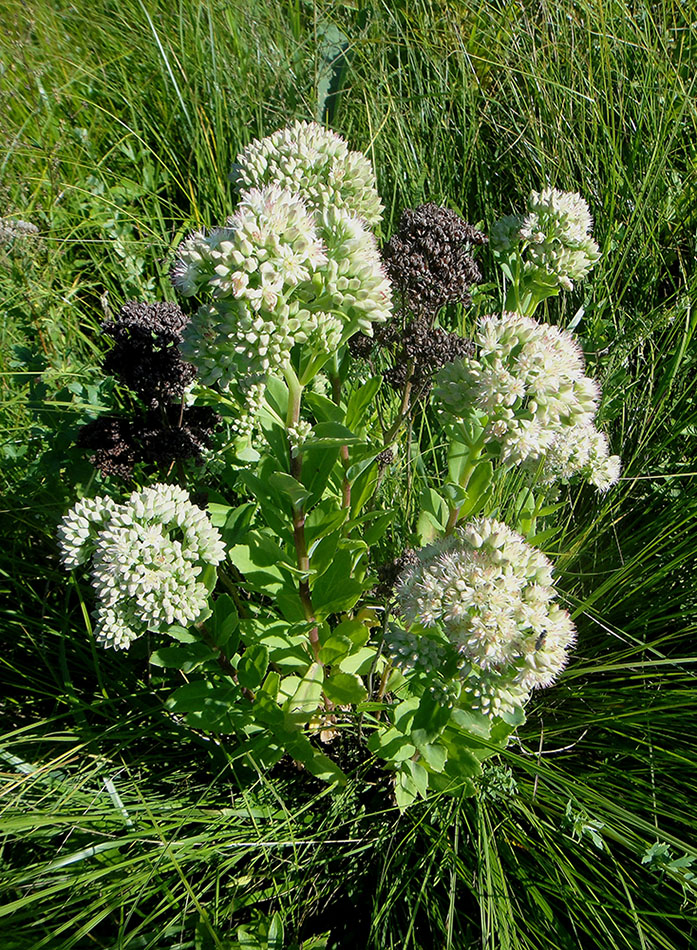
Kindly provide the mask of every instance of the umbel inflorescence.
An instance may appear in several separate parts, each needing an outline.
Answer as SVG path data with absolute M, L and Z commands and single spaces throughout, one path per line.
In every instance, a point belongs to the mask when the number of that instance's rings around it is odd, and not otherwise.
M 360 217 L 370 227 L 379 224 L 383 210 L 371 164 L 363 153 L 349 150 L 345 141 L 337 134 L 313 122 L 297 121 L 290 126 L 260 140 L 254 140 L 239 155 L 232 175 L 241 192 L 274 183 L 294 193 L 302 194 L 306 205 L 312 211 L 323 212 L 333 208 Z
M 417 552 L 419 563 L 408 568 L 397 583 L 397 599 L 406 622 L 412 627 L 410 645 L 416 662 L 423 662 L 418 638 L 421 629 L 426 661 L 434 657 L 439 665 L 443 657 L 425 632 L 432 628 L 441 632 L 462 657 L 459 674 L 469 706 L 493 716 L 525 704 L 532 689 L 551 685 L 563 669 L 576 634 L 568 612 L 553 602 L 556 596 L 550 561 L 516 532 L 494 519 L 481 518 Z
M 591 235 L 592 219 L 586 202 L 580 195 L 548 187 L 539 192 L 532 191 L 525 213 L 503 217 L 491 230 L 491 246 L 500 257 L 517 255 L 522 268 L 522 274 L 516 276 L 527 282 L 540 297 L 555 289 L 572 290 L 575 281 L 583 279 L 600 258 L 599 247 Z
M 600 399 L 600 385 L 585 374 L 583 354 L 571 333 L 516 313 L 505 312 L 481 318 L 476 338 L 480 358 L 466 358 L 447 365 L 439 373 L 434 395 L 445 418 L 460 422 L 476 417 L 482 428 L 480 446 L 506 465 L 523 464 L 537 473 L 543 482 L 566 479 L 578 474 L 603 491 L 619 478 L 620 458 L 609 455 L 607 439 L 595 427 L 593 422 Z
M 200 297 L 204 301 L 184 332 L 183 352 L 197 367 L 202 383 L 228 391 L 246 410 L 238 426 L 240 433 L 249 432 L 263 397 L 266 377 L 288 373 L 294 348 L 302 348 L 302 383 L 309 382 L 324 362 L 357 330 L 372 335 L 372 325 L 385 320 L 391 311 L 391 291 L 370 226 L 378 222 L 381 212 L 373 173 L 365 156 L 349 151 L 342 139 L 314 124 L 297 123 L 289 129 L 253 143 L 237 158 L 236 177 L 242 190 L 239 207 L 224 227 L 193 234 L 179 246 L 171 280 L 182 295 Z
M 107 496 L 80 500 L 63 518 L 58 533 L 63 563 L 69 569 L 89 565 L 91 582 L 97 598 L 95 634 L 103 646 L 124 649 L 148 630 L 161 630 L 175 623 L 186 626 L 197 619 L 207 605 L 209 589 L 201 577 L 205 567 L 218 565 L 225 558 L 225 551 L 219 534 L 203 511 L 192 504 L 186 491 L 174 485 L 159 484 L 131 494 L 125 503 L 119 505 Z

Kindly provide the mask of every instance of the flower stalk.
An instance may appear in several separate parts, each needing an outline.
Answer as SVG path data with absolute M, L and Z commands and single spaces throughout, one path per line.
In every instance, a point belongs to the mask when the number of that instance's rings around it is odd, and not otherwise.
M 292 503 L 293 535 L 298 569 L 302 572 L 298 587 L 299 596 L 306 620 L 311 621 L 315 619 L 308 579 L 310 564 L 305 535 L 305 515 L 304 506 Z M 289 391 L 286 425 L 287 432 L 293 431 L 299 422 L 303 388 L 290 364 L 286 363 L 283 367 L 283 372 Z M 290 475 L 299 482 L 302 470 L 302 456 L 294 449 L 289 434 L 290 468 Z M 317 626 L 310 630 L 309 639 L 313 654 L 316 660 L 319 653 L 319 638 Z

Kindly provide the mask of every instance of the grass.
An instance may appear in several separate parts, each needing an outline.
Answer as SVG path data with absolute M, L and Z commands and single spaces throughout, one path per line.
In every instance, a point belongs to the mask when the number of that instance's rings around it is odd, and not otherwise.
M 338 946 L 537 950 L 547 947 L 676 950 L 695 942 L 694 799 L 691 788 L 697 753 L 691 710 L 695 700 L 696 398 L 694 324 L 697 185 L 694 3 L 582 0 L 560 4 L 517 2 L 240 2 L 4 3 L 0 20 L 9 26 L 0 41 L 0 215 L 31 219 L 42 231 L 39 241 L 0 263 L 4 520 L 0 573 L 4 602 L 2 741 L 2 945 L 10 950 L 34 948 L 219 948 L 236 946 L 239 925 L 261 933 L 275 912 L 284 923 L 283 945 Z M 317 113 L 322 77 L 341 64 L 326 105 L 332 126 L 373 159 L 387 210 L 384 231 L 389 236 L 403 207 L 435 199 L 488 226 L 545 182 L 580 191 L 591 203 L 604 260 L 580 290 L 548 305 L 548 318 L 566 325 L 583 311 L 578 327 L 594 373 L 604 379 L 603 421 L 624 461 L 624 480 L 603 502 L 580 492 L 548 547 L 559 557 L 561 584 L 576 615 L 581 641 L 562 683 L 530 707 L 528 722 L 472 801 L 429 801 L 399 818 L 382 787 L 357 784 L 335 801 L 291 771 L 247 783 L 230 767 L 225 745 L 183 729 L 163 709 L 164 692 L 150 684 L 145 646 L 124 658 L 96 651 L 85 629 L 88 608 L 57 565 L 53 525 L 92 472 L 71 441 L 90 407 L 115 398 L 97 371 L 101 314 L 132 297 L 173 299 L 167 275 L 170 249 L 189 227 L 223 221 L 234 203 L 228 172 L 238 150 L 252 137 Z M 327 26 L 344 38 L 340 63 Z

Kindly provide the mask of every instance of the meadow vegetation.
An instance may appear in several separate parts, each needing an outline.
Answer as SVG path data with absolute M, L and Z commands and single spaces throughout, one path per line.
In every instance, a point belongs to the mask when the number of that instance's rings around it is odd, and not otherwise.
M 39 232 L 0 240 L 0 335 L 3 649 L 0 718 L 1 945 L 8 950 L 103 947 L 142 950 L 323 947 L 425 948 L 674 950 L 694 944 L 697 932 L 693 776 L 697 767 L 694 562 L 697 551 L 697 352 L 694 339 L 697 284 L 697 5 L 686 2 L 421 0 L 322 2 L 315 0 L 19 2 L 0 0 L 0 219 L 30 221 Z M 152 644 L 143 637 L 124 655 L 95 647 L 86 588 L 70 582 L 58 560 L 55 525 L 96 476 L 76 438 L 79 428 L 107 407 L 128 405 L 129 396 L 98 368 L 108 346 L 99 323 L 128 300 L 175 300 L 169 274 L 174 249 L 188 231 L 224 221 L 238 201 L 229 173 L 241 148 L 298 118 L 324 121 L 372 161 L 386 210 L 380 240 L 395 232 L 402 210 L 430 201 L 449 206 L 483 231 L 547 184 L 585 196 L 602 256 L 591 275 L 571 292 L 541 304 L 539 317 L 575 330 L 604 393 L 599 419 L 623 465 L 621 480 L 605 496 L 579 487 L 547 549 L 557 564 L 558 584 L 578 629 L 578 646 L 557 686 L 535 696 L 513 742 L 486 766 L 475 796 L 459 799 L 433 795 L 400 814 L 383 774 L 345 756 L 361 777 L 336 794 L 285 759 L 268 773 L 231 768 L 226 740 L 186 726 L 165 705 L 173 679 L 148 664 Z M 385 557 L 398 555 L 413 538 L 422 471 L 414 464 L 414 484 L 383 543 Z M 487 281 L 498 279 L 489 249 L 477 258 Z M 441 451 L 424 430 L 417 439 L 421 453 Z M 511 507 L 519 486 L 511 484 L 498 505 Z M 465 334 L 474 328 L 471 314 L 455 311 Z M 392 498 L 398 487 L 387 475 L 382 489 Z

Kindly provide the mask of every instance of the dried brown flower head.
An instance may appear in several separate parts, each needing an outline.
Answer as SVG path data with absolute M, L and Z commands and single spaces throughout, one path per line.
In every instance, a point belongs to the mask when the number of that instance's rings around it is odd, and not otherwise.
M 114 319 L 102 323 L 101 331 L 114 340 L 115 345 L 105 358 L 103 364 L 104 372 L 117 377 L 143 400 L 149 408 L 155 408 L 181 396 L 195 378 L 195 367 L 181 359 L 178 348 L 187 319 L 178 305 L 164 302 L 150 304 L 133 301 L 125 304 Z
M 383 248 L 383 257 L 387 274 L 401 293 L 407 306 L 416 312 L 434 314 L 447 303 L 456 302 L 467 304 L 471 301 L 470 287 L 481 280 L 481 273 L 471 254 L 472 246 L 487 243 L 487 237 L 451 210 L 428 202 L 414 209 L 408 209 L 403 212 L 397 232 Z

